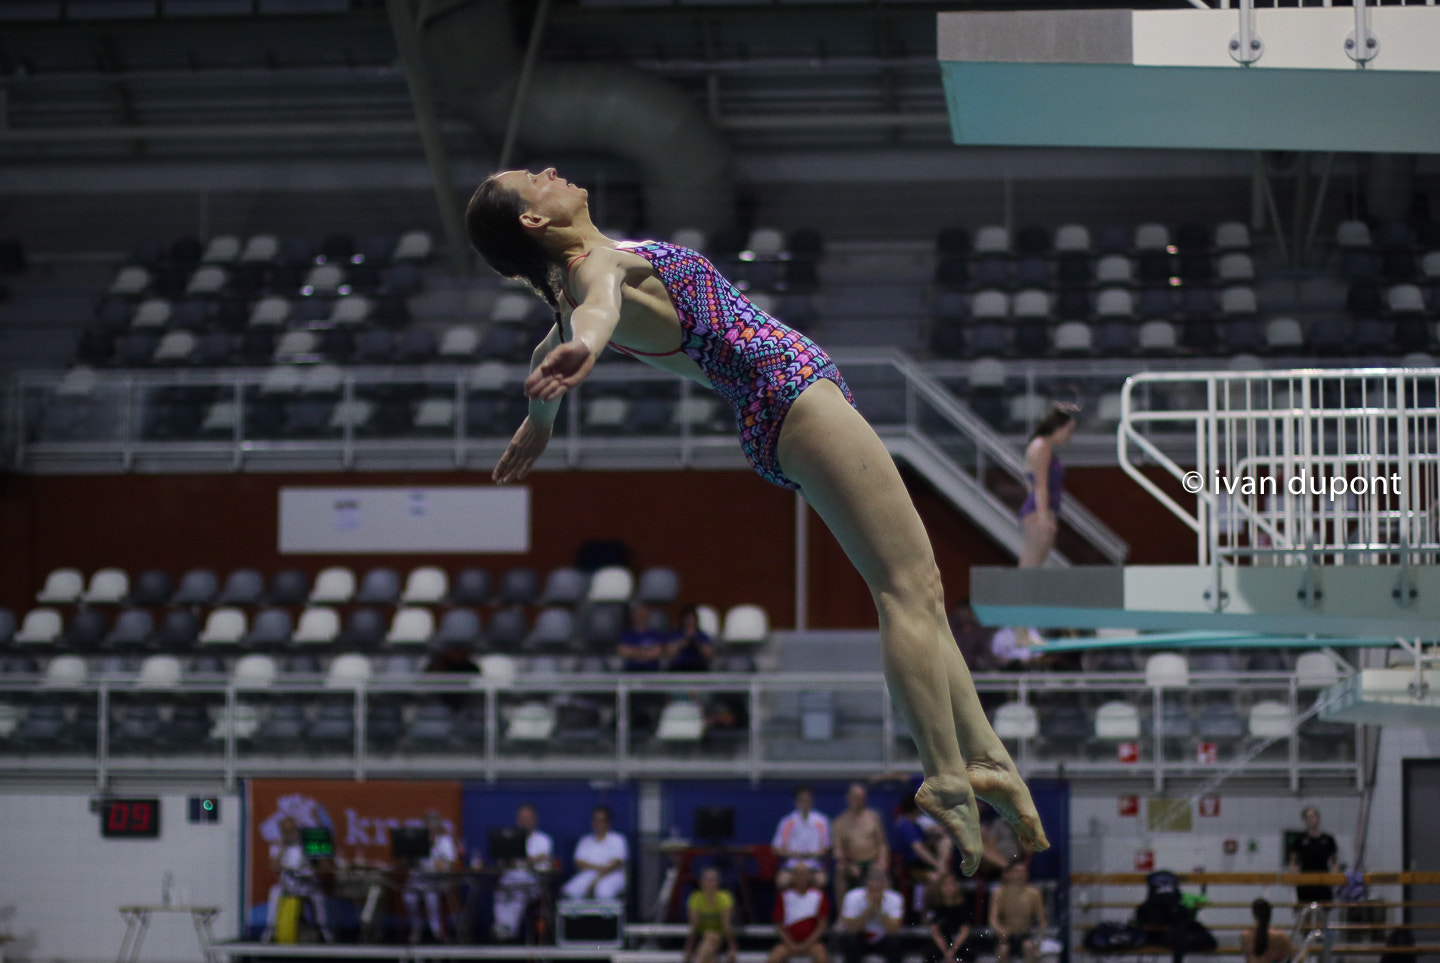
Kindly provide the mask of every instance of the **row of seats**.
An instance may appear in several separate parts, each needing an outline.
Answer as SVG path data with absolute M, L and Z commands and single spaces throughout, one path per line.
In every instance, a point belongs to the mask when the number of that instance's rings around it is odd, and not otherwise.
M 508 437 L 522 421 L 528 404 L 518 388 L 504 393 L 468 394 L 463 404 L 455 402 L 454 388 L 391 391 L 379 385 L 357 389 L 355 398 L 342 399 L 338 390 L 310 390 L 315 382 L 305 378 L 304 387 L 234 400 L 234 389 L 177 387 L 153 390 L 140 410 L 139 437 L 152 441 L 229 440 L 238 433 L 246 439 L 338 439 L 348 430 L 361 439 L 453 437 L 464 417 L 464 435 L 473 438 Z M 646 434 L 722 434 L 734 431 L 733 418 L 722 400 L 707 394 L 683 398 L 649 397 L 632 398 L 593 392 L 582 399 L 581 431 L 595 435 Z M 88 394 L 56 394 L 28 412 L 26 433 L 33 442 L 112 438 L 119 429 L 110 397 L 101 391 Z
M 1169 287 L 1148 287 L 1133 291 L 1124 287 L 1104 287 L 1095 292 L 1068 288 L 1057 293 L 1031 288 L 1012 293 L 989 288 L 970 293 L 939 291 L 930 301 L 931 320 L 948 323 L 990 320 L 1074 320 L 1145 319 L 1203 320 L 1256 316 L 1262 309 L 1253 286 L 1238 284 L 1217 289 L 1189 287 L 1177 290 Z M 1440 312 L 1440 284 L 1427 294 L 1415 284 L 1397 284 L 1384 289 L 1374 284 L 1356 283 L 1348 289 L 1345 308 L 1356 317 L 1421 318 Z
M 148 406 L 143 416 L 142 437 L 148 440 L 190 440 L 232 437 L 238 426 L 242 437 L 256 439 L 340 438 L 347 429 L 359 438 L 453 437 L 463 411 L 466 437 L 502 437 L 514 431 L 525 415 L 525 399 L 472 396 L 462 409 L 450 398 L 335 401 L 315 398 L 285 401 L 261 400 L 248 405 L 243 414 L 235 402 L 226 400 L 199 404 L 181 401 Z M 582 401 L 581 431 L 589 435 L 675 434 L 684 432 L 717 434 L 733 431 L 733 423 L 722 403 L 711 397 L 696 397 L 673 402 L 663 399 L 630 399 L 601 396 Z
M 425 565 L 412 568 L 402 581 L 400 572 L 388 566 L 375 566 L 358 579 L 353 568 L 329 565 L 312 578 L 299 568 L 275 571 L 267 589 L 263 574 L 253 568 L 232 570 L 222 584 L 214 570 L 199 568 L 185 571 L 177 582 L 167 570 L 150 569 L 139 572 L 133 582 L 125 569 L 110 567 L 94 570 L 87 581 L 80 569 L 64 567 L 49 571 L 35 601 L 47 605 L 228 606 L 282 606 L 359 603 L 385 605 L 565 605 L 632 601 L 664 605 L 678 601 L 679 577 L 671 567 L 650 567 L 637 576 L 624 566 L 607 566 L 589 574 L 571 566 L 552 569 L 542 582 L 533 568 L 518 567 L 507 570 L 497 584 L 486 569 L 468 566 L 451 575 L 443 566 Z
M 298 621 L 290 608 L 267 606 L 251 614 L 237 606 L 220 606 L 201 613 L 187 608 L 170 609 L 157 618 L 148 608 L 123 608 L 113 618 L 101 608 L 82 608 L 66 621 L 58 609 L 44 606 L 30 609 L 17 629 L 9 612 L 0 608 L 0 644 L 33 657 L 52 651 L 135 653 L 160 650 L 179 653 L 228 653 L 243 650 L 322 653 L 337 648 L 351 650 L 457 648 L 560 654 L 610 654 L 627 627 L 624 606 L 616 603 L 587 603 L 573 610 L 559 605 L 545 605 L 532 619 L 521 605 L 498 608 L 484 620 L 480 612 L 470 607 L 451 608 L 438 616 L 431 608 L 402 605 L 390 613 L 376 606 L 357 606 L 344 615 L 330 606 L 312 605 L 301 610 Z M 702 608 L 702 621 L 718 640 L 731 645 L 759 645 L 768 635 L 768 620 L 757 606 L 737 606 L 727 611 L 723 622 L 715 610 Z M 669 626 L 662 612 L 659 626 Z
M 411 294 L 420 289 L 423 276 L 415 263 L 405 262 L 383 267 L 370 263 L 347 265 L 334 263 L 305 266 L 283 266 L 243 265 L 231 268 L 211 264 L 198 267 L 188 274 L 173 274 L 136 265 L 119 267 L 108 289 L 109 299 L 138 301 L 185 298 L 203 302 L 235 299 L 248 301 L 264 297 L 339 297 L 355 294 Z
M 319 297 L 293 300 L 271 295 L 251 303 L 228 301 L 215 304 L 190 299 L 173 306 L 165 299 L 148 299 L 138 304 L 112 299 L 101 305 L 99 323 L 85 331 L 77 344 L 76 357 L 81 364 L 132 367 L 181 364 L 208 367 L 332 361 L 362 364 L 492 361 L 525 362 L 554 322 L 548 306 L 534 296 L 505 293 L 495 300 L 488 325 L 455 324 L 438 331 L 428 327 L 410 327 L 410 312 L 403 295 L 393 294 L 374 298 L 356 294 L 333 299 Z M 802 330 L 814 324 L 819 314 L 810 295 L 793 291 L 780 297 L 753 290 L 750 296 L 759 308 Z
M 203 243 L 195 237 L 180 237 L 168 243 L 152 240 L 142 241 L 127 255 L 126 264 L 154 270 L 165 268 L 192 271 L 200 265 L 277 265 L 301 267 L 326 263 L 387 265 L 391 263 L 428 261 L 433 253 L 433 239 L 427 231 L 415 229 L 398 236 L 382 233 L 371 234 L 358 241 L 350 234 L 336 233 L 319 240 L 305 236 L 293 236 L 282 240 L 273 233 L 257 233 L 243 240 L 236 234 L 217 235 Z
M 357 716 L 351 699 L 339 697 L 309 703 L 293 698 L 241 702 L 228 708 L 216 702 L 181 699 L 171 703 L 114 701 L 106 729 L 108 754 L 219 753 L 232 735 L 241 753 L 288 754 L 346 753 L 355 747 Z M 369 753 L 483 751 L 487 724 L 485 703 L 477 697 L 457 706 L 444 700 L 375 695 L 368 702 L 364 716 L 365 748 Z M 534 747 L 565 748 L 566 744 L 613 745 L 617 738 L 614 707 L 583 698 L 562 696 L 549 700 L 534 700 L 501 708 L 499 738 L 505 743 Z M 23 705 L 0 703 L 0 752 L 93 751 L 98 743 L 98 708 L 92 699 L 74 704 L 52 698 Z M 703 709 L 697 702 L 677 701 L 663 708 L 653 729 L 642 733 L 631 728 L 631 736 L 653 737 L 659 744 L 698 744 L 707 732 Z
M 1198 223 L 1181 224 L 1173 233 L 1167 225 L 1155 222 L 1145 222 L 1132 227 L 1113 225 L 1102 227 L 1093 232 L 1085 225 L 1072 223 L 1058 226 L 1053 232 L 1037 225 L 1026 226 L 1013 233 L 1002 225 L 986 225 L 975 230 L 973 237 L 965 228 L 954 226 L 943 228 L 937 235 L 935 247 L 937 255 L 998 255 L 1043 256 L 1051 254 L 1122 254 L 1151 252 L 1174 253 L 1204 253 L 1248 250 L 1251 246 L 1249 230 L 1242 222 L 1227 221 L 1211 226 Z
M 111 297 L 100 302 L 96 312 L 97 329 L 115 333 L 125 330 L 187 330 L 191 331 L 222 330 L 238 333 L 249 328 L 261 328 L 277 332 L 285 328 L 348 327 L 354 329 L 369 323 L 395 328 L 404 326 L 410 320 L 406 298 L 414 290 L 392 290 L 374 295 L 351 293 L 335 296 L 320 295 L 294 298 L 278 295 L 266 295 L 252 299 L 230 298 L 220 301 L 191 298 L 177 301 L 161 297 L 148 297 L 140 301 Z
M 1048 257 L 1033 256 L 1013 258 L 1003 255 L 944 255 L 937 261 L 934 278 L 935 285 L 941 290 L 961 290 L 980 287 L 1065 289 L 1138 284 L 1166 284 L 1174 286 L 1197 286 L 1251 282 L 1257 277 L 1250 253 L 1230 252 L 1216 256 L 1208 254 L 1177 255 L 1157 252 L 1138 255 L 1108 254 L 1095 258 L 1085 253 L 1071 253 Z
M 1128 319 L 1113 319 L 1093 324 L 1082 321 L 1050 322 L 1033 320 L 965 324 L 935 323 L 930 330 L 929 349 L 938 359 L 1073 356 L 1129 357 L 1138 354 L 1162 356 L 1190 353 L 1209 355 L 1271 355 L 1374 356 L 1403 355 L 1440 349 L 1440 326 L 1424 319 L 1320 318 L 1305 325 L 1293 318 L 1274 318 L 1262 321 L 1252 316 L 1220 320 L 1150 320 L 1138 323 Z
M 1088 744 L 1102 747 L 1127 742 L 1148 742 L 1156 734 L 1157 720 L 1143 715 L 1136 705 L 1122 701 L 1108 701 L 1089 713 L 1077 704 L 1056 703 L 1037 710 L 1036 706 L 1022 701 L 999 705 L 993 716 L 994 729 L 1003 740 L 1040 740 L 1048 751 L 1069 757 Z M 1229 700 L 1217 700 L 1192 708 L 1169 700 L 1163 705 L 1157 725 L 1169 751 L 1199 743 L 1210 743 L 1230 752 L 1242 741 L 1287 740 L 1297 729 L 1296 717 L 1287 703 L 1276 700 L 1259 700 L 1242 712 Z M 1344 740 L 1354 738 L 1353 724 L 1331 723 L 1311 718 L 1297 727 L 1300 735 L 1305 741 L 1324 744 L 1326 749 L 1338 749 Z
M 1372 231 L 1371 223 L 1357 219 L 1348 219 L 1338 223 L 1335 234 L 1335 245 L 1341 252 L 1372 249 L 1382 251 L 1412 251 L 1440 249 L 1440 223 L 1428 221 L 1413 225 L 1397 220 L 1384 220 L 1377 223 Z

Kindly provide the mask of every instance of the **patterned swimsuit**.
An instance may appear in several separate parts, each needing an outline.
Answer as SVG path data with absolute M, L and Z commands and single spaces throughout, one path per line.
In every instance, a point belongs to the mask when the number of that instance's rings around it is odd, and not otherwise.
M 757 473 L 772 483 L 792 489 L 801 487 L 783 475 L 777 453 L 781 425 L 792 404 L 805 388 L 821 379 L 835 383 L 853 406 L 853 397 L 833 361 L 811 340 L 761 311 L 696 251 L 659 241 L 626 242 L 621 249 L 640 255 L 650 262 L 670 297 L 683 330 L 679 350 L 647 354 L 610 341 L 612 348 L 636 358 L 661 357 L 684 352 L 706 375 L 714 389 L 728 401 L 734 411 L 744 454 Z

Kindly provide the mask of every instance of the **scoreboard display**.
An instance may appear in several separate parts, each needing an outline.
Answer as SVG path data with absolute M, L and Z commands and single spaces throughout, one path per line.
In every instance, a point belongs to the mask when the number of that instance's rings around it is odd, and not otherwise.
M 160 831 L 160 800 L 156 798 L 144 799 L 104 799 L 100 805 L 101 834 L 103 838 L 157 838 Z

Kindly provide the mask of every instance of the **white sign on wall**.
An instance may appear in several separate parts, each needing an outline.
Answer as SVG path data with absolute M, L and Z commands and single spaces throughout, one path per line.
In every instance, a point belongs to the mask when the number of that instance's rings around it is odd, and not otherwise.
M 528 488 L 474 487 L 426 488 L 374 487 L 334 488 L 284 488 L 280 491 L 278 538 L 281 554 L 330 553 L 524 553 L 530 550 L 530 501 Z

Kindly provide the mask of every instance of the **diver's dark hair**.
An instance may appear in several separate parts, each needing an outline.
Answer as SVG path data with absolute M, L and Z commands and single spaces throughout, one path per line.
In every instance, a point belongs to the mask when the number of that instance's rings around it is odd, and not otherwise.
M 1075 420 L 1079 407 L 1069 402 L 1053 402 L 1046 414 L 1036 426 L 1030 437 L 1032 441 L 1039 437 L 1048 437 L 1056 431 Z
M 1269 929 L 1272 912 L 1271 904 L 1263 898 L 1257 898 L 1252 903 L 1252 911 L 1256 924 L 1253 946 L 1253 954 L 1257 957 L 1262 957 L 1268 949 L 1269 935 Z
M 560 319 L 560 298 L 563 292 L 563 273 L 547 256 L 537 240 L 525 232 L 518 219 L 527 208 L 519 195 L 499 183 L 497 174 L 492 174 L 481 183 L 468 203 L 465 218 L 467 231 L 471 244 L 493 270 L 502 276 L 524 280 L 552 308 L 558 325 Z

